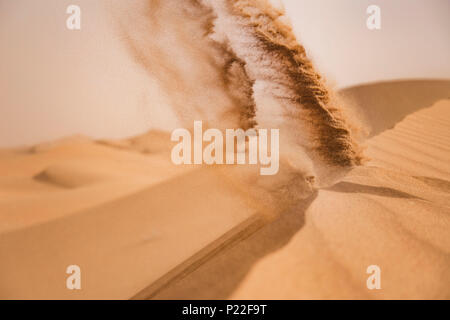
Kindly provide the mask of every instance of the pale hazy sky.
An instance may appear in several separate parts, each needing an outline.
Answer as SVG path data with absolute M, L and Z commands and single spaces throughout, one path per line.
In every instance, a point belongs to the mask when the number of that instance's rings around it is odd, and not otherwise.
M 297 36 L 305 46 L 308 52 L 325 75 L 339 87 L 343 87 L 365 82 L 403 78 L 450 78 L 450 0 L 282 0 L 294 26 Z M 381 8 L 381 30 L 369 30 L 366 26 L 367 17 L 366 8 L 373 3 Z
M 117 35 L 113 20 L 105 8 L 106 0 L 0 0 L 0 147 L 34 143 L 78 133 L 96 137 L 107 137 L 116 138 L 141 133 L 152 127 L 158 127 L 165 111 L 148 105 L 164 105 L 164 98 L 157 94 L 155 86 L 145 73 L 138 69 Z M 383 80 L 407 78 L 450 78 L 450 0 L 282 0 L 300 41 L 306 48 L 309 55 L 329 81 L 338 87 Z M 82 30 L 74 32 L 66 30 L 65 23 L 67 18 L 66 9 L 69 4 L 78 4 L 82 10 Z M 366 9 L 371 3 L 381 7 L 381 30 L 371 31 L 366 28 Z M 121 1 L 122 6 L 147 0 Z

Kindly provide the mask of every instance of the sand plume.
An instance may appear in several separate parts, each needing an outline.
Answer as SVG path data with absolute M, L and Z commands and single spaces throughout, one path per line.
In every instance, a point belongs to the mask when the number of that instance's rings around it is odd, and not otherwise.
M 295 171 L 299 168 L 320 179 L 342 169 L 347 169 L 361 164 L 362 156 L 352 125 L 307 56 L 305 50 L 297 41 L 282 12 L 263 0 L 228 1 L 222 0 L 191 0 L 184 3 L 149 1 L 152 11 L 157 11 L 158 15 L 152 14 L 145 16 L 148 20 L 142 27 L 128 32 L 124 39 L 139 63 L 156 78 L 171 96 L 173 109 L 180 123 L 192 126 L 192 121 L 201 119 L 213 127 L 221 128 L 225 126 L 237 128 L 279 128 L 281 132 L 281 156 Z M 162 30 L 163 25 L 175 35 L 166 41 L 161 41 L 167 32 Z M 186 66 L 195 63 L 196 69 Z M 177 19 L 171 17 L 175 14 Z
M 272 7 L 267 1 L 255 0 L 231 1 L 203 1 L 212 7 L 215 15 L 210 37 L 225 47 L 225 52 L 230 55 L 230 51 L 239 60 L 239 64 L 245 69 L 243 73 L 248 76 L 247 83 L 253 83 L 253 93 L 251 97 L 247 95 L 256 107 L 254 122 L 264 128 L 271 127 L 290 128 L 286 132 L 289 136 L 289 144 L 301 145 L 315 161 L 317 157 L 327 165 L 342 167 L 352 167 L 361 164 L 362 160 L 361 150 L 352 131 L 352 126 L 306 55 L 305 49 L 298 43 L 290 27 L 282 21 L 284 13 Z M 253 113 L 246 113 L 250 117 L 253 121 Z M 245 105 L 253 105 L 249 100 Z

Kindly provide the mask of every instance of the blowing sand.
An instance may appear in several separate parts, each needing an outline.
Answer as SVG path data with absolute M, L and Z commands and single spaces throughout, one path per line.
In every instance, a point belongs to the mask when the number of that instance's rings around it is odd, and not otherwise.
M 369 118 L 376 133 L 368 140 L 366 153 L 371 159 L 366 165 L 355 168 L 340 182 L 331 187 L 319 190 L 287 211 L 268 217 L 265 206 L 229 181 L 215 168 L 172 165 L 168 154 L 167 133 L 155 132 L 122 141 L 96 141 L 80 136 L 27 148 L 0 151 L 0 298 L 50 299 L 197 298 L 287 299 L 310 298 L 450 298 L 450 170 L 448 163 L 450 156 L 450 100 L 443 100 L 432 105 L 412 106 L 409 111 L 404 103 L 391 111 L 393 117 L 380 119 Z M 82 290 L 67 290 L 66 285 L 66 267 L 73 264 L 79 265 L 82 272 Z M 381 290 L 368 290 L 366 269 L 370 264 L 381 267 Z M 373 93 L 380 89 L 374 84 L 372 90 L 356 88 L 351 92 L 361 97 L 361 89 Z

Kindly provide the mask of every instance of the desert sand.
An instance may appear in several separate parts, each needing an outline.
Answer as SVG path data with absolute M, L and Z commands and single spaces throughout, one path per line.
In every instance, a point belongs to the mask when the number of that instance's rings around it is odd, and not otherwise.
M 256 299 L 372 298 L 377 299 L 450 298 L 450 129 L 450 100 L 435 101 L 449 96 L 449 81 L 413 82 L 376 84 L 347 89 L 344 93 L 363 116 L 371 131 L 366 152 L 369 162 L 352 170 L 343 180 L 328 188 L 316 190 L 312 196 L 268 220 L 263 204 L 221 176 L 214 167 L 174 166 L 169 159 L 169 135 L 163 132 L 151 132 L 135 138 L 113 141 L 96 141 L 82 135 L 35 146 L 0 151 L 0 299 L 134 299 L 223 298 Z M 66 267 L 73 264 L 79 265 L 82 272 L 82 290 L 67 290 L 66 285 Z M 366 267 L 375 264 L 381 267 L 381 290 L 368 290 Z M 423 99 L 408 99 L 415 94 Z M 423 93 L 411 92 L 412 86 Z

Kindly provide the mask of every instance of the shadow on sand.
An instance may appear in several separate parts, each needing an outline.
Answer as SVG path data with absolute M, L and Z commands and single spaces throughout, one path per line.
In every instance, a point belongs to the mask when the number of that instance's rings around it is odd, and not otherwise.
M 302 201 L 288 211 L 282 214 L 274 221 L 265 225 L 247 238 L 240 241 L 234 245 L 221 251 L 207 262 L 191 273 L 157 294 L 153 299 L 226 299 L 231 295 L 255 263 L 268 254 L 286 245 L 295 234 L 304 226 L 305 218 L 305 213 L 307 209 L 317 196 L 317 192 L 310 197 Z
M 382 187 L 366 185 L 356 183 L 346 182 L 341 182 L 326 189 L 332 191 L 346 193 L 361 193 L 380 196 L 396 198 L 415 199 L 426 200 L 421 198 L 398 190 L 387 187 Z

